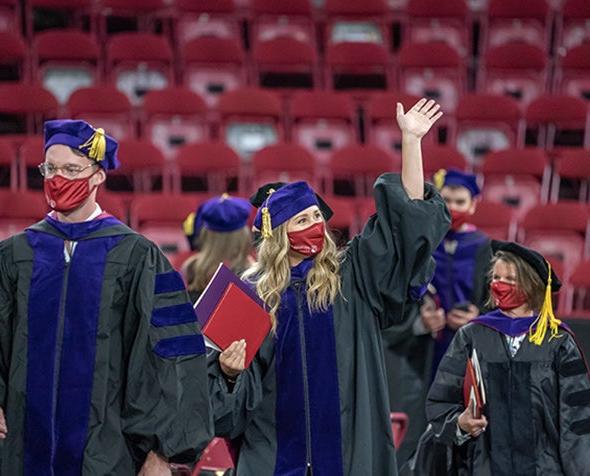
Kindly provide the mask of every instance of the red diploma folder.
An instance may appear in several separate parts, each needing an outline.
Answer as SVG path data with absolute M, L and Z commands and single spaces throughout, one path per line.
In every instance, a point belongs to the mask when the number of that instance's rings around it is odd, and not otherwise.
M 476 351 L 473 349 L 472 357 L 467 360 L 463 386 L 463 393 L 465 408 L 471 405 L 472 411 L 475 418 L 481 418 L 481 417 L 486 401 L 484 384 L 480 366 Z
M 264 340 L 271 330 L 271 323 L 270 316 L 264 308 L 262 302 L 254 292 L 224 265 L 221 265 L 195 306 L 198 319 L 202 326 L 202 332 L 207 339 L 221 350 L 225 350 L 233 342 L 243 339 L 247 342 L 245 367 L 248 367 Z

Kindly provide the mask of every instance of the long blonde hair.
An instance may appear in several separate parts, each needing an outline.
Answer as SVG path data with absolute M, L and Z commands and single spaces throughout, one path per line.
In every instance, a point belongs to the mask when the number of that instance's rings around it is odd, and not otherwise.
M 250 265 L 249 256 L 251 248 L 251 234 L 247 226 L 232 232 L 216 232 L 203 228 L 200 233 L 197 242 L 200 252 L 190 258 L 184 263 L 183 268 L 188 290 L 194 292 L 202 292 L 215 272 L 220 262 L 224 262 L 235 272 L 240 273 Z
M 271 316 L 273 331 L 276 330 L 277 318 L 277 312 L 281 303 L 281 295 L 288 287 L 291 275 L 290 271 L 289 252 L 290 247 L 287 234 L 287 223 L 283 223 L 273 230 L 272 237 L 264 239 L 259 243 L 257 250 L 257 262 L 246 271 L 243 276 L 244 279 L 255 284 L 257 293 L 265 303 Z M 307 301 L 311 311 L 326 311 L 334 302 L 340 291 L 340 266 L 341 254 L 338 250 L 335 242 L 328 231 L 326 231 L 323 249 L 314 259 L 314 264 L 307 276 L 306 283 Z

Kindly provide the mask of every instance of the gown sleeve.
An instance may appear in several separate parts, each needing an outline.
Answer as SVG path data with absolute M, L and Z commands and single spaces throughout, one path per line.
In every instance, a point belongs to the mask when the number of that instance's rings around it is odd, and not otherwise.
M 219 363 L 219 352 L 212 351 L 208 357 L 209 391 L 214 422 L 216 436 L 232 439 L 239 437 L 245 430 L 255 411 L 262 402 L 264 393 L 263 382 L 267 367 L 261 356 L 267 346 L 263 345 L 247 369 L 241 372 L 233 385 L 228 383 L 222 373 Z M 271 337 L 267 337 L 267 343 Z
M 138 267 L 132 287 L 129 307 L 133 308 L 130 319 L 136 319 L 136 331 L 132 341 L 127 343 L 131 348 L 127 371 L 126 395 L 124 405 L 124 431 L 133 447 L 141 455 L 152 450 L 178 463 L 191 463 L 197 460 L 201 452 L 213 436 L 206 381 L 206 359 L 204 342 L 191 304 L 180 274 L 171 268 L 170 264 L 155 245 L 150 244 L 137 256 L 132 255 L 130 259 Z
M 387 173 L 380 176 L 373 187 L 377 213 L 371 217 L 360 234 L 352 240 L 347 253 L 347 259 L 351 264 L 354 285 L 360 295 L 371 307 L 375 315 L 379 316 L 381 327 L 385 328 L 395 323 L 395 318 L 403 315 L 403 305 L 408 295 L 418 300 L 422 295 L 434 272 L 435 264 L 431 255 L 445 235 L 450 223 L 449 214 L 441 197 L 432 185 L 426 183 L 424 200 L 413 200 L 409 198 L 402 184 L 400 175 Z
M 572 336 L 566 333 L 566 340 L 561 347 L 558 359 L 559 401 L 560 452 L 564 473 L 567 476 L 586 474 L 590 465 L 590 382 L 587 366 L 581 353 Z
M 460 414 L 464 411 L 463 390 L 463 382 L 466 368 L 466 364 L 472 345 L 466 331 L 468 324 L 457 331 L 439 366 L 434 380 L 431 386 L 427 397 L 426 406 L 427 421 L 432 424 L 436 441 L 449 445 L 463 443 L 461 435 L 457 430 L 457 421 Z
M 16 305 L 16 279 L 11 249 L 13 240 L 9 239 L 0 243 L 0 408 L 5 409 L 5 405 L 7 396 L 7 385 L 11 351 L 12 347 L 12 321 Z

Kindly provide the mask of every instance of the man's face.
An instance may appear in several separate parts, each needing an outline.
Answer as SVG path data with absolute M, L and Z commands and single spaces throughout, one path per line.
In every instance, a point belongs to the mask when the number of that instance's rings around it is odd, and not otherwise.
M 467 188 L 460 186 L 454 187 L 446 186 L 441 189 L 441 194 L 449 210 L 452 210 L 458 212 L 465 212 L 471 214 L 475 212 L 476 205 L 475 201 L 472 197 L 470 192 Z
M 48 148 L 45 154 L 45 162 L 50 169 L 55 168 L 55 171 L 46 173 L 47 180 L 58 174 L 68 179 L 80 179 L 92 176 L 89 182 L 90 188 L 100 185 L 106 179 L 106 175 L 103 169 L 97 164 L 84 155 L 76 153 L 69 147 L 65 145 L 57 144 Z

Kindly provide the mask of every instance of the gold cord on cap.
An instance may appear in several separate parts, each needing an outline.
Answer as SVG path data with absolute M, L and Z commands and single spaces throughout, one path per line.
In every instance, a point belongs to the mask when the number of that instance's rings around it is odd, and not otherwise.
M 183 224 L 183 230 L 185 234 L 185 235 L 190 236 L 192 235 L 194 231 L 195 213 L 191 212 L 184 221 Z
M 272 225 L 270 212 L 268 208 L 268 202 L 271 196 L 275 191 L 272 187 L 267 193 L 267 198 L 265 204 L 261 210 L 262 223 L 261 234 L 262 238 L 265 239 L 272 237 Z
M 437 189 L 440 190 L 443 188 L 447 172 L 445 169 L 440 169 L 434 174 L 433 178 L 434 184 Z
M 79 149 L 90 148 L 87 154 L 89 158 L 94 160 L 98 162 L 104 160 L 106 151 L 106 142 L 105 131 L 101 128 L 96 128 L 92 136 L 83 144 L 79 146 Z
M 548 279 L 546 288 L 544 301 L 538 316 L 529 329 L 529 341 L 537 345 L 541 345 L 543 343 L 548 327 L 550 328 L 551 334 L 550 340 L 556 337 L 561 337 L 558 333 L 561 322 L 554 314 L 552 300 L 552 291 L 551 286 L 552 282 L 551 271 L 551 267 L 550 263 L 546 261 L 548 268 Z M 536 324 L 536 327 L 534 331 L 533 330 Z

